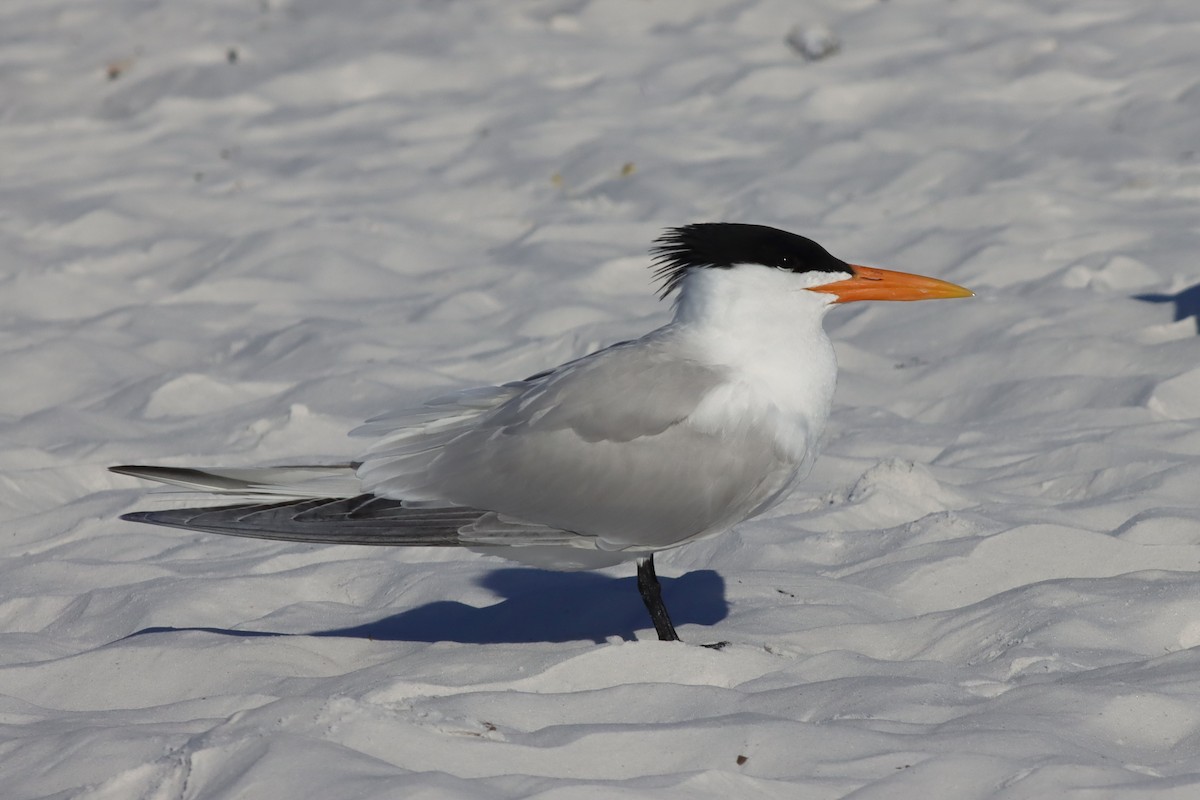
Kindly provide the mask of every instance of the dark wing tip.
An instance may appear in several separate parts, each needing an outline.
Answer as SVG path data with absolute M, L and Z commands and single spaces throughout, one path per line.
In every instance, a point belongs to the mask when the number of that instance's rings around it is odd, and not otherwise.
M 184 528 L 189 528 L 188 522 L 194 516 L 194 512 L 205 509 L 191 509 L 147 511 L 136 511 L 121 515 L 120 519 L 126 521 L 161 526 Z
M 135 465 L 119 465 L 108 467 L 108 471 L 118 474 L 127 475 L 137 477 L 140 475 L 140 471 L 146 469 L 146 467 Z
M 110 472 L 148 480 L 161 481 L 163 477 L 185 478 L 205 475 L 203 471 L 191 468 L 177 467 L 169 467 L 150 465 L 118 465 L 107 468 Z

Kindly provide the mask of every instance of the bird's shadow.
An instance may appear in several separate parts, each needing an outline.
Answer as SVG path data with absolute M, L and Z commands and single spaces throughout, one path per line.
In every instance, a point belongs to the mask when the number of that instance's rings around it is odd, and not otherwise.
M 436 601 L 362 625 L 298 633 L 206 627 L 157 626 L 138 630 L 124 639 L 158 633 L 196 631 L 240 637 L 304 635 L 359 638 L 384 641 L 436 642 L 445 641 L 480 644 L 551 642 L 590 640 L 600 643 L 613 636 L 632 640 L 637 630 L 653 629 L 633 578 L 614 578 L 594 573 L 565 573 L 526 568 L 505 568 L 489 571 L 479 583 L 505 599 L 481 608 L 454 601 Z M 677 626 L 690 623 L 712 625 L 728 616 L 724 580 L 713 570 L 698 570 L 676 578 L 660 577 L 664 599 Z
M 1200 332 L 1200 283 L 1184 289 L 1174 294 L 1144 294 L 1134 295 L 1134 299 L 1154 303 L 1174 303 L 1174 322 L 1189 318 L 1196 320 L 1198 332 Z

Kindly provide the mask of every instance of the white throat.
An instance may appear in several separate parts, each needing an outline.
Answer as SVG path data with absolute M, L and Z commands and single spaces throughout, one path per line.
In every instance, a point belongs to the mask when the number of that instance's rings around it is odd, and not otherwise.
M 808 291 L 808 287 L 824 284 L 840 277 L 830 273 L 792 273 L 757 265 L 739 265 L 730 269 L 710 268 L 695 270 L 683 282 L 671 325 L 687 330 L 707 351 L 713 362 L 732 368 L 777 367 L 790 366 L 789 371 L 826 352 L 832 357 L 832 348 L 821 324 L 834 299 L 833 295 Z
M 711 422 L 724 427 L 741 422 L 731 418 L 741 413 L 751 425 L 755 419 L 778 428 L 779 446 L 810 463 L 830 411 L 836 380 L 837 365 L 831 342 L 821 326 L 824 317 L 835 297 L 810 291 L 806 288 L 850 276 L 827 273 L 792 273 L 758 265 L 738 265 L 730 269 L 708 268 L 693 270 L 682 283 L 673 320 L 664 331 L 676 336 L 689 356 L 708 365 L 724 369 L 731 379 L 724 397 L 713 399 L 714 414 L 723 414 L 728 418 Z

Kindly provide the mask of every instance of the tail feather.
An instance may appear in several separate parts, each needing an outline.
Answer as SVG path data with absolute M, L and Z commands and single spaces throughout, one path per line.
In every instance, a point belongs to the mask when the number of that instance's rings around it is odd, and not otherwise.
M 249 498 L 284 497 L 300 498 L 311 497 L 353 497 L 362 491 L 352 464 L 337 465 L 313 465 L 255 468 L 189 468 L 142 465 L 123 465 L 108 468 L 113 472 L 191 490 Z

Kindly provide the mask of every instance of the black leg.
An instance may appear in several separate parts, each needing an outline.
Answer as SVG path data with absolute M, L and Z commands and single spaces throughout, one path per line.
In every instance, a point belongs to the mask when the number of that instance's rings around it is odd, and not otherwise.
M 679 639 L 661 596 L 661 587 L 656 575 L 652 554 L 646 558 L 638 560 L 637 575 L 638 588 L 658 634 L 659 639 L 663 641 L 678 641 Z

